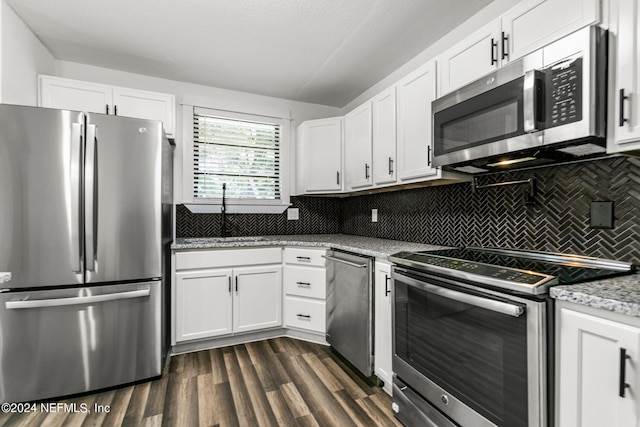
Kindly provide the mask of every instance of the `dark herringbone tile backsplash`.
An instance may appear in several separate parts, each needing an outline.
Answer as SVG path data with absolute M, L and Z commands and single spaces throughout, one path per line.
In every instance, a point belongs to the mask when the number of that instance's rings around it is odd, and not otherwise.
M 292 204 L 300 209 L 300 221 L 287 221 L 286 215 L 229 215 L 232 235 L 341 233 L 451 246 L 495 246 L 571 253 L 622 260 L 640 263 L 640 158 L 615 157 L 609 159 L 480 177 L 479 184 L 536 178 L 538 193 L 533 204 L 526 204 L 526 186 L 515 186 L 480 189 L 472 193 L 470 183 L 465 183 L 343 198 L 293 197 Z M 180 204 L 177 208 L 177 237 L 218 236 L 220 231 L 219 214 L 193 214 Z M 590 229 L 589 224 L 590 203 L 595 200 L 610 200 L 615 202 L 615 227 L 611 229 Z M 371 223 L 371 208 L 378 208 L 378 223 Z
M 349 198 L 342 200 L 342 233 L 352 234 L 452 246 L 484 246 L 507 247 L 578 254 L 623 260 L 640 263 L 640 158 L 616 157 L 602 160 L 480 177 L 479 184 L 536 178 L 538 193 L 532 205 L 526 205 L 526 186 L 510 186 L 480 189 L 473 193 L 470 184 L 466 183 Z M 615 225 L 613 229 L 590 229 L 590 202 L 596 200 L 609 200 L 615 203 Z M 371 208 L 377 208 L 379 221 L 371 223 Z
M 292 207 L 299 208 L 300 221 L 288 221 L 286 213 L 265 215 L 251 214 L 233 214 L 227 215 L 227 231 L 230 236 L 238 236 L 275 235 L 286 234 L 325 234 L 340 233 L 340 200 L 335 198 L 307 197 L 291 197 Z M 177 205 L 176 210 L 176 237 L 216 237 L 221 235 L 221 214 L 193 214 L 183 205 Z

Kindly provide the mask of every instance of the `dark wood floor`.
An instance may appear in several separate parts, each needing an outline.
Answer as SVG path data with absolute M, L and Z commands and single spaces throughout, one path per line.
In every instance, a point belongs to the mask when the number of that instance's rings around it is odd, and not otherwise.
M 78 412 L 83 405 L 92 410 L 96 404 L 110 408 L 110 412 L 88 414 L 61 410 L 56 413 L 39 411 L 28 414 L 9 414 L 0 412 L 0 425 L 7 426 L 249 426 L 401 426 L 393 417 L 390 398 L 382 389 L 370 386 L 341 361 L 328 347 L 287 338 L 277 338 L 258 342 L 175 356 L 160 379 L 114 390 L 57 401 L 61 403 L 76 404 Z

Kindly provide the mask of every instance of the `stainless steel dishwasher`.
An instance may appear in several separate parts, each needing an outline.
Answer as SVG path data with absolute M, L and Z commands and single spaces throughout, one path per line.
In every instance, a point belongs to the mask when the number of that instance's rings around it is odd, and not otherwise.
M 341 355 L 365 376 L 370 377 L 373 372 L 373 305 L 372 272 L 373 258 L 336 250 L 330 250 L 325 257 L 328 261 L 327 266 L 327 342 Z

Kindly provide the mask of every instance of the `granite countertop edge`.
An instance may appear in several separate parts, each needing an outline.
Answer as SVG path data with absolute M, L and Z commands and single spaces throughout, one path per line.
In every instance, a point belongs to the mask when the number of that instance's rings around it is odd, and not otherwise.
M 344 234 L 316 234 L 312 235 L 282 235 L 256 236 L 254 240 L 238 240 L 222 241 L 218 238 L 177 238 L 170 248 L 175 251 L 201 249 L 234 248 L 268 246 L 287 246 L 310 247 L 329 248 L 347 251 L 378 258 L 386 258 L 390 255 L 403 251 L 421 251 L 441 249 L 443 246 L 425 244 Z M 243 239 L 251 239 L 251 237 L 243 237 Z
M 558 300 L 566 301 L 609 311 L 629 316 L 640 317 L 640 273 L 635 274 L 585 283 L 570 285 L 563 285 L 555 286 L 550 289 L 550 296 Z

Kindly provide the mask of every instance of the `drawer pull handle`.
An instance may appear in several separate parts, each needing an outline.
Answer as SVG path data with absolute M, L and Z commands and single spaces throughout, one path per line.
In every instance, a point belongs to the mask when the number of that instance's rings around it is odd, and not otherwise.
M 300 281 L 296 282 L 297 285 L 302 286 L 309 286 L 310 288 L 311 284 L 312 283 L 306 282 L 298 282 Z
M 311 258 L 309 257 L 302 256 L 298 256 L 296 257 L 298 261 L 302 261 L 309 262 L 311 261 Z
M 296 316 L 300 318 L 310 319 L 311 317 L 311 316 L 306 314 L 302 314 L 298 313 Z

